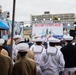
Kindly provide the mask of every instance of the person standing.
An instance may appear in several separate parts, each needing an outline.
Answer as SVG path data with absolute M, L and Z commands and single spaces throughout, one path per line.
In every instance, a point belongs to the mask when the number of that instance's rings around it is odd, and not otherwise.
M 45 41 L 41 38 L 38 38 L 34 39 L 35 44 L 29 49 L 32 50 L 34 53 L 34 59 L 36 63 L 38 72 L 38 75 L 43 75 L 43 74 L 40 67 L 40 62 L 41 54 L 44 50 L 45 52 L 45 48 L 42 44 L 43 41 Z
M 1 53 L 2 47 L 3 47 L 4 39 L 0 39 L 0 75 L 12 75 L 12 68 L 13 64 L 12 66 L 12 62 L 11 58 Z
M 16 45 L 21 41 L 22 37 L 21 35 L 15 35 L 13 38 L 14 42 L 13 43 L 13 47 L 12 54 L 13 64 L 16 60 L 18 50 L 16 49 Z
M 64 57 L 65 63 L 64 75 L 68 75 L 68 74 L 70 71 L 72 75 L 74 75 L 74 73 L 76 70 L 76 47 L 73 45 L 72 44 L 73 37 L 71 36 L 66 36 L 64 37 L 66 45 L 62 48 L 61 47 L 61 52 L 62 52 Z
M 32 38 L 32 42 L 33 42 L 31 46 L 30 45 L 30 50 L 32 50 L 32 49 L 35 45 L 35 39 L 40 38 L 41 38 L 41 36 L 37 34 L 33 36 L 35 37 Z
M 52 37 L 48 39 L 49 41 L 49 47 L 45 50 L 47 51 L 43 51 L 43 53 L 41 55 L 41 65 L 40 66 L 42 70 L 44 75 L 57 75 L 62 74 L 62 73 L 64 70 L 65 61 L 64 60 L 63 55 L 60 50 L 58 50 L 55 46 L 56 39 Z
M 61 50 L 62 46 L 60 44 L 60 40 L 58 39 L 56 39 L 55 43 L 56 41 L 55 46 L 58 50 Z
M 29 47 L 27 43 L 19 43 L 16 47 L 17 51 L 18 49 L 19 58 L 15 63 L 13 69 L 13 75 L 37 75 L 37 72 L 36 65 L 35 61 L 31 59 L 26 56 L 27 52 L 27 51 Z

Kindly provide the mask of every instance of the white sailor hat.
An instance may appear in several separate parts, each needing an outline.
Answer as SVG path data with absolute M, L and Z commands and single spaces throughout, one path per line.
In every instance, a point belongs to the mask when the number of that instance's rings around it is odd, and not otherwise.
M 33 43 L 35 40 L 35 38 L 32 38 Z
M 36 42 L 41 42 L 45 41 L 41 38 L 37 38 L 33 40 Z
M 68 41 L 69 39 L 69 41 L 73 40 L 73 37 L 71 36 L 64 36 L 63 39 Z
M 5 40 L 4 39 L 0 39 L 0 46 L 2 46 L 4 44 Z
M 61 40 L 57 39 L 56 38 L 56 43 L 60 43 Z
M 33 37 L 36 38 L 40 38 L 42 36 L 38 34 L 37 34 Z
M 22 36 L 20 35 L 16 35 L 15 34 L 14 39 L 20 38 L 21 40 Z
M 52 37 L 48 39 L 49 41 L 50 42 L 55 43 L 59 41 L 56 39 L 57 38 Z
M 16 50 L 17 48 L 18 52 L 23 52 L 27 51 L 27 50 L 29 47 L 30 46 L 26 43 L 20 43 L 16 45 Z
M 41 35 L 37 34 L 32 38 L 32 41 L 35 41 L 36 38 L 41 38 Z
M 24 41 L 23 37 L 22 39 L 18 39 L 14 42 L 17 44 L 20 42 Z

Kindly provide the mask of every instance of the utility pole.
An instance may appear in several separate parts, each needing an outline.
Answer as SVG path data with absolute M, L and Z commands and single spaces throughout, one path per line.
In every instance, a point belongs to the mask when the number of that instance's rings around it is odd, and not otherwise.
M 15 10 L 16 0 L 13 0 L 13 7 L 12 20 L 12 25 L 11 38 L 11 49 L 10 56 L 12 60 L 12 55 L 13 43 L 13 38 L 14 28 L 14 24 L 15 14 Z

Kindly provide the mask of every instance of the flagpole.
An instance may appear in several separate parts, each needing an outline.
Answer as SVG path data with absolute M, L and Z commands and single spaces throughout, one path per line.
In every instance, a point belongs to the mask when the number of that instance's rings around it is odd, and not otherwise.
M 12 59 L 12 55 L 13 45 L 13 38 L 14 30 L 14 26 L 15 14 L 15 10 L 16 0 L 13 0 L 13 5 L 12 18 L 12 25 L 11 38 L 11 47 L 10 56 Z

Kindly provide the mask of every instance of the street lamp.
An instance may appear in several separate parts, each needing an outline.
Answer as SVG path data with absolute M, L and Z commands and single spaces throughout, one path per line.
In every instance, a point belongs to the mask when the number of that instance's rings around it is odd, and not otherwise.
M 51 22 L 52 18 L 50 18 L 50 20 Z
M 60 18 L 57 19 L 60 21 Z
M 36 21 L 37 21 L 37 18 L 33 19 Z
M 37 23 L 37 18 L 34 18 L 33 22 L 31 23 Z
M 45 21 L 45 18 L 43 18 L 43 21 Z
M 67 25 L 70 26 L 70 24 Z

